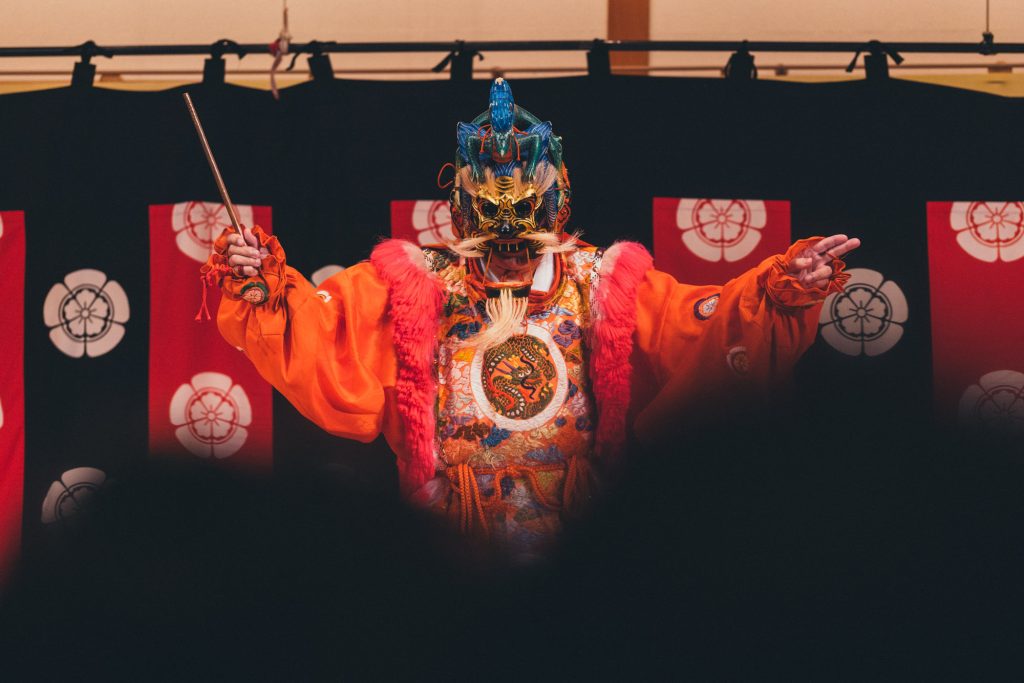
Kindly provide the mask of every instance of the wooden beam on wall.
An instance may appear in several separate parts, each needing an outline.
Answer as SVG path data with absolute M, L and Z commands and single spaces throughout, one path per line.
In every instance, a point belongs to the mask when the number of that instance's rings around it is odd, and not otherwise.
M 650 0 L 608 0 L 608 29 L 607 36 L 608 40 L 650 40 Z M 649 65 L 649 52 L 616 52 L 612 51 L 610 55 L 610 62 L 613 70 L 618 66 L 644 67 Z

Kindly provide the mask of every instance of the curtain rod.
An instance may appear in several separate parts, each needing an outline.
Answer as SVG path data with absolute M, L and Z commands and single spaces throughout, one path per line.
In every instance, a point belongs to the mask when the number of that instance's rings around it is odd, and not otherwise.
M 907 66 L 898 64 L 892 68 L 902 71 L 910 70 L 969 69 L 986 70 L 990 73 L 1002 73 L 1024 68 L 1024 62 L 1001 62 L 992 65 L 949 62 L 951 63 L 931 63 Z M 100 79 L 117 79 L 123 76 L 193 76 L 204 74 L 202 69 L 110 69 L 97 72 Z M 616 72 L 642 73 L 647 72 L 716 72 L 723 70 L 721 65 L 619 65 L 614 68 Z M 586 73 L 586 66 L 551 67 L 547 66 L 518 66 L 514 67 L 494 67 L 488 70 L 497 76 L 508 73 Z M 431 68 L 336 68 L 335 74 L 372 75 L 386 75 L 431 74 Z M 796 64 L 775 63 L 763 66 L 766 70 L 776 72 L 813 71 L 842 71 L 846 66 L 842 64 Z M 62 76 L 67 74 L 67 70 L 55 69 L 12 70 L 0 69 L 0 76 Z M 229 77 L 265 76 L 270 74 L 270 69 L 264 68 L 248 69 L 230 69 L 225 72 Z M 311 78 L 311 71 L 304 69 L 296 69 L 278 75 L 290 78 Z M 856 66 L 857 70 L 863 70 L 863 66 Z
M 325 54 L 330 53 L 481 52 L 552 51 L 592 51 L 596 49 L 614 52 L 643 51 L 703 52 L 855 52 L 869 49 L 871 45 L 881 45 L 893 51 L 909 53 L 951 53 L 969 54 L 1024 53 L 1024 43 L 964 42 L 903 42 L 853 41 L 831 42 L 804 41 L 509 41 L 383 42 L 349 43 L 312 41 L 304 43 L 290 43 L 290 53 Z M 89 57 L 190 55 L 269 54 L 268 45 L 263 43 L 239 43 L 224 40 L 211 44 L 124 45 L 100 46 L 91 41 L 75 46 L 21 47 L 0 47 L 0 57 Z

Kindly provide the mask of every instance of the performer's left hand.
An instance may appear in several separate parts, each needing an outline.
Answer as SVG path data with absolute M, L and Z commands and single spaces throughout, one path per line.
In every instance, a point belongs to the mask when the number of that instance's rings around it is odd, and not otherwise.
M 804 251 L 797 257 L 790 261 L 787 273 L 796 278 L 803 286 L 824 288 L 833 274 L 831 263 L 834 258 L 839 258 L 859 247 L 861 243 L 858 238 L 850 238 L 842 234 L 836 234 L 822 239 Z

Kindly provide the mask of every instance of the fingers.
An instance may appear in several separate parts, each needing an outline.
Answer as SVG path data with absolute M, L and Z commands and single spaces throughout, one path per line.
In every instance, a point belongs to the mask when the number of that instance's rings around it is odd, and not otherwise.
M 817 285 L 818 281 L 826 280 L 831 276 L 833 272 L 831 267 L 827 265 L 824 265 L 810 272 L 803 274 L 798 278 L 802 285 Z
M 267 255 L 266 249 L 258 249 L 258 241 L 249 228 L 243 228 L 244 238 L 236 233 L 228 235 L 227 240 L 229 245 L 225 252 L 228 265 L 237 273 L 246 277 L 253 277 L 257 275 L 262 264 L 262 258 Z
M 837 234 L 822 239 L 811 247 L 812 251 L 816 254 L 823 254 L 838 247 L 843 244 L 848 240 L 847 236 L 842 234 Z
M 228 264 L 232 267 L 243 266 L 249 266 L 258 267 L 262 263 L 259 257 L 259 253 L 254 249 L 250 247 L 239 247 L 235 252 L 230 251 L 227 260 Z
M 798 257 L 790 260 L 790 271 L 799 271 L 811 267 L 814 259 L 811 257 Z
M 254 248 L 258 247 L 258 241 L 250 228 L 243 226 L 243 233 L 245 237 L 245 241 L 247 245 Z
M 862 242 L 857 238 L 849 238 L 846 242 L 831 249 L 829 253 L 834 257 L 839 258 L 859 247 Z

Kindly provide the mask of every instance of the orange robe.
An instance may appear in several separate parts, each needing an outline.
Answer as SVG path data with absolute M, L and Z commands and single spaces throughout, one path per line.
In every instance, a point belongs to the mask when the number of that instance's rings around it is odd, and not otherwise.
M 612 266 L 609 254 L 627 252 L 607 250 L 603 266 L 601 252 L 589 247 L 578 258 L 562 254 L 555 289 L 566 284 L 580 289 L 579 324 L 585 332 L 617 317 L 627 320 L 628 339 L 613 340 L 589 356 L 595 395 L 603 390 L 607 404 L 625 400 L 619 411 L 623 426 L 649 435 L 710 394 L 769 387 L 784 379 L 815 337 L 820 304 L 830 291 L 838 291 L 844 278 L 841 260 L 832 262 L 836 274 L 827 289 L 805 288 L 785 273 L 788 262 L 819 237 L 795 243 L 785 255 L 773 257 L 722 286 L 688 286 L 650 267 L 650 258 L 639 245 L 631 245 L 637 275 L 631 288 L 619 290 L 625 255 Z M 382 432 L 402 465 L 415 449 L 398 405 L 402 355 L 396 348 L 394 316 L 389 314 L 389 282 L 372 262 L 362 262 L 326 280 L 317 289 L 287 264 L 277 239 L 253 230 L 268 253 L 261 273 L 270 293 L 266 305 L 254 306 L 239 297 L 246 280 L 224 276 L 217 322 L 224 337 L 248 356 L 260 373 L 306 417 L 336 436 L 370 442 Z M 445 297 L 451 294 L 460 269 L 431 268 L 430 276 Z M 430 254 L 405 243 L 410 259 L 431 261 Z M 571 258 L 589 264 L 583 270 L 568 263 Z M 599 424 L 596 446 L 619 437 L 602 438 Z M 426 321 L 431 329 L 444 325 L 444 320 Z M 602 382 L 613 375 L 619 384 Z M 224 260 L 216 253 L 212 265 Z

